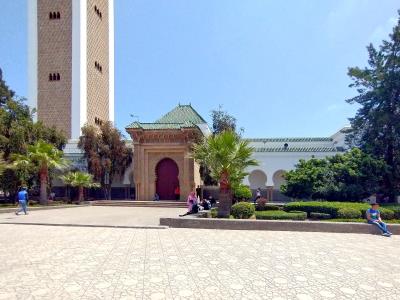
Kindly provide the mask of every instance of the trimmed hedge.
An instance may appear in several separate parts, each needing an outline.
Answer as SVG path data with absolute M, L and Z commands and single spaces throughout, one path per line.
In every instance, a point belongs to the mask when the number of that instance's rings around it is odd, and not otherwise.
M 330 214 L 322 213 L 311 212 L 310 214 L 310 218 L 313 219 L 322 220 L 326 219 L 330 219 L 333 217 Z
M 338 218 L 338 212 L 340 209 L 347 208 L 353 209 L 359 211 L 362 217 L 365 217 L 365 211 L 371 207 L 368 203 L 337 202 L 310 201 L 306 201 L 304 202 L 293 202 L 289 203 L 284 206 L 284 210 L 288 212 L 293 211 L 302 211 L 306 212 L 309 217 L 311 212 L 320 213 L 330 214 L 334 218 Z M 379 210 L 380 210 L 382 219 L 390 220 L 394 218 L 394 212 L 388 208 L 380 207 Z
M 295 212 L 296 211 L 291 212 L 287 212 L 279 210 L 274 210 L 276 211 L 256 211 L 256 219 L 267 220 L 304 220 L 308 217 L 306 213 L 301 211 Z
M 251 218 L 254 214 L 255 212 L 255 208 L 253 204 L 248 202 L 241 202 L 234 204 L 231 209 L 231 215 L 236 219 L 247 219 Z
M 338 218 L 345 219 L 356 219 L 361 218 L 362 215 L 360 210 L 352 208 L 343 208 L 339 209 L 337 214 Z
M 269 211 L 276 211 L 281 210 L 281 207 L 280 207 L 276 205 L 266 205 L 264 209 L 264 210 Z

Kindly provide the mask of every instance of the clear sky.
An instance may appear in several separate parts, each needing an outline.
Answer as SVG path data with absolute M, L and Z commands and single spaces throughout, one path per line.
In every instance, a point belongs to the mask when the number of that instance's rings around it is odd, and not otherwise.
M 378 44 L 390 32 L 396 21 L 400 2 L 396 0 L 306 0 L 287 1 L 251 0 L 115 0 L 115 108 L 116 124 L 121 130 L 132 121 L 131 114 L 138 116 L 140 121 L 147 122 L 153 121 L 179 103 L 183 104 L 190 103 L 209 121 L 210 110 L 218 108 L 219 104 L 237 118 L 239 127 L 244 127 L 246 137 L 308 136 L 329 136 L 347 123 L 347 118 L 353 115 L 356 108 L 346 103 L 345 99 L 355 94 L 348 86 L 347 66 L 365 66 L 367 59 L 365 46 L 371 42 Z M 0 0 L 0 66 L 9 85 L 21 96 L 27 96 L 27 21 L 26 0 Z

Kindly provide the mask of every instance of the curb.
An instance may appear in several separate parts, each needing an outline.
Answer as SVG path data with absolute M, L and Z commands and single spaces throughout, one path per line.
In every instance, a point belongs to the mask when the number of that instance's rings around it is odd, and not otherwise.
M 209 229 L 238 230 L 255 230 L 282 231 L 305 232 L 343 233 L 372 234 L 380 234 L 380 231 L 372 225 L 364 223 L 321 222 L 315 221 L 296 221 L 274 220 L 255 220 L 221 219 L 191 218 L 160 218 L 160 225 L 168 226 L 172 228 L 186 228 Z M 400 224 L 388 224 L 388 228 L 393 234 L 400 235 Z
M 169 227 L 160 225 L 161 226 L 153 225 L 130 225 L 132 226 L 126 225 L 106 225 L 84 224 L 68 224 L 46 223 L 42 223 L 24 222 L 18 223 L 20 222 L 0 222 L 0 225 L 31 225 L 44 226 L 65 227 L 74 227 L 95 228 L 112 228 L 133 229 L 169 229 L 167 228 Z

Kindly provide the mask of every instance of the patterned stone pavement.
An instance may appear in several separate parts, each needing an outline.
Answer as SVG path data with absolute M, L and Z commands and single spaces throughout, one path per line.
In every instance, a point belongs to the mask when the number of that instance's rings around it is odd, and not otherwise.
M 206 230 L 180 229 L 137 229 L 58 227 L 31 225 L 8 225 L 0 225 L 0 299 L 252 299 L 400 299 L 400 236 L 386 238 L 374 235 L 288 232 Z

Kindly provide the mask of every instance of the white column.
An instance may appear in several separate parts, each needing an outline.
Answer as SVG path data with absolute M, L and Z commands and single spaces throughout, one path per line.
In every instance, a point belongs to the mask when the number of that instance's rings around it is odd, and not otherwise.
M 114 0 L 109 0 L 109 9 L 108 13 L 109 17 L 109 120 L 114 123 Z
M 87 121 L 87 0 L 74 0 L 72 3 L 72 88 L 71 121 L 71 139 L 78 139 L 81 133 L 81 128 Z
M 28 104 L 31 109 L 37 109 L 38 85 L 38 29 L 37 6 L 37 0 L 27 0 L 28 26 Z M 33 117 L 34 117 L 34 121 L 37 121 L 37 113 L 35 113 Z

